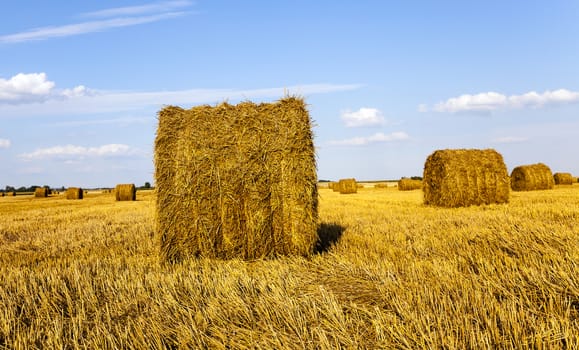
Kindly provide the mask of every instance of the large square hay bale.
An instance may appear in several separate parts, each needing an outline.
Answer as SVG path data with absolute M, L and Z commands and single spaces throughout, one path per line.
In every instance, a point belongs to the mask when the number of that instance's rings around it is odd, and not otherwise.
M 399 191 L 408 191 L 420 189 L 423 187 L 422 181 L 417 179 L 406 178 L 402 178 L 398 181 L 397 186 Z
M 424 169 L 423 180 L 424 204 L 446 207 L 457 207 L 496 203 L 508 203 L 510 191 L 509 177 L 506 166 L 501 155 L 493 149 L 480 150 L 476 149 L 456 149 L 452 150 L 437 150 L 427 158 Z
M 338 189 L 340 194 L 350 194 L 357 193 L 357 188 L 358 188 L 356 180 L 353 178 L 348 178 L 346 179 L 340 179 L 338 183 Z
M 554 177 L 549 167 L 541 162 L 536 164 L 516 166 L 511 173 L 511 186 L 514 191 L 524 191 L 543 190 L 554 189 Z
M 136 199 L 136 186 L 133 184 L 117 184 L 115 188 L 115 197 L 116 201 L 135 201 Z
M 572 185 L 574 181 L 574 178 L 571 173 L 564 173 L 558 172 L 553 175 L 554 179 L 554 183 L 558 185 Z
M 312 255 L 317 239 L 318 197 L 315 155 L 310 117 L 303 99 L 290 97 L 274 103 L 255 104 L 248 102 L 232 105 L 225 103 L 215 106 L 199 106 L 187 110 L 172 106 L 165 107 L 158 114 L 159 121 L 155 143 L 155 180 L 157 189 L 156 218 L 156 233 L 160 242 L 161 260 L 173 262 L 189 257 L 236 258 L 253 259 L 281 255 Z
M 49 191 L 47 188 L 43 187 L 39 187 L 35 189 L 35 194 L 34 192 L 35 197 L 42 198 L 48 197 L 49 193 Z
M 73 187 L 69 187 L 66 191 L 66 199 L 74 200 L 78 200 L 83 199 L 83 192 L 82 188 Z

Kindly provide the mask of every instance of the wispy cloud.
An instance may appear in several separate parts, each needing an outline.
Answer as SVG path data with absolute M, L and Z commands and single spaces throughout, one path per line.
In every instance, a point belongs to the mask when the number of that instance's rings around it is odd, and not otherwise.
M 0 149 L 5 148 L 5 149 L 10 147 L 11 145 L 11 141 L 8 139 L 6 139 L 0 138 Z
M 51 26 L 36 28 L 26 31 L 10 34 L 0 36 L 0 44 L 18 43 L 39 40 L 44 40 L 59 37 L 65 37 L 97 32 L 105 31 L 110 29 L 137 25 L 161 21 L 185 15 L 188 12 L 173 10 L 191 5 L 191 2 L 185 1 L 169 1 L 139 6 L 112 8 L 83 14 L 84 17 L 93 17 L 104 18 L 99 20 L 94 20 L 71 24 Z
M 226 100 L 230 101 L 263 98 L 279 98 L 288 94 L 304 96 L 360 89 L 361 85 L 357 84 L 306 84 L 293 86 L 256 89 L 195 89 L 171 91 L 130 92 L 98 91 L 84 88 L 84 94 L 65 94 L 61 91 L 53 94 L 45 94 L 42 99 L 38 98 L 36 102 L 43 101 L 42 105 L 35 103 L 23 103 L 32 101 L 22 97 L 19 104 L 0 99 L 0 119 L 4 116 L 16 117 L 21 116 L 64 115 L 93 114 L 98 113 L 119 112 L 153 107 L 158 108 L 164 105 L 192 105 L 202 103 L 216 103 Z
M 180 8 L 188 7 L 194 4 L 190 1 L 166 1 L 162 2 L 152 3 L 143 5 L 122 7 L 113 8 L 90 12 L 81 14 L 81 17 L 90 17 L 95 18 L 123 16 L 133 16 L 149 13 L 161 13 L 172 12 Z
M 525 137 L 509 136 L 504 136 L 506 137 L 501 137 L 490 140 L 494 143 L 508 144 L 509 143 L 519 143 L 524 142 L 528 140 L 529 139 Z
M 105 125 L 126 126 L 136 124 L 143 124 L 156 122 L 155 116 L 149 116 L 147 117 L 125 117 L 105 119 L 78 120 L 65 121 L 61 122 L 49 123 L 50 126 L 77 126 L 100 125 Z
M 24 160 L 45 159 L 62 159 L 66 160 L 75 159 L 83 159 L 89 157 L 108 157 L 131 156 L 142 154 L 142 151 L 124 144 L 107 144 L 96 147 L 87 147 L 75 145 L 71 145 L 55 146 L 47 148 L 41 148 L 29 153 L 20 154 L 19 157 Z
M 332 146 L 362 146 L 375 143 L 391 142 L 398 141 L 403 141 L 409 139 L 409 135 L 404 132 L 394 132 L 389 134 L 385 134 L 380 132 L 373 135 L 365 137 L 357 137 L 348 139 L 331 141 L 328 144 Z
M 418 107 L 418 111 L 425 112 L 429 111 L 454 113 L 463 112 L 478 112 L 489 113 L 495 110 L 515 108 L 540 108 L 549 105 L 554 105 L 579 102 L 579 92 L 570 91 L 566 89 L 560 89 L 552 91 L 549 90 L 542 93 L 538 93 L 534 91 L 529 92 L 519 95 L 513 95 L 509 96 L 495 92 L 486 92 L 473 95 L 466 94 L 443 101 L 436 104 L 431 108 L 423 104 Z
M 385 119 L 382 112 L 375 108 L 371 108 L 363 107 L 356 111 L 352 111 L 346 110 L 341 113 L 341 118 L 344 122 L 346 126 L 351 128 L 358 127 L 366 127 L 381 126 L 385 124 Z

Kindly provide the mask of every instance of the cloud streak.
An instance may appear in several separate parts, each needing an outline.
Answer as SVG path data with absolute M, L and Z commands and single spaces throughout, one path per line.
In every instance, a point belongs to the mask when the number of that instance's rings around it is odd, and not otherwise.
M 370 144 L 379 143 L 399 141 L 403 141 L 409 139 L 409 135 L 404 132 L 395 132 L 387 134 L 379 132 L 370 136 L 362 137 L 357 137 L 348 139 L 331 141 L 330 140 L 329 145 L 334 146 L 362 146 Z
M 215 103 L 227 100 L 241 100 L 263 98 L 278 98 L 288 94 L 292 94 L 304 96 L 354 90 L 358 89 L 362 86 L 358 84 L 306 84 L 286 87 L 280 87 L 257 89 L 195 89 L 171 91 L 131 92 L 98 91 L 84 88 L 83 92 L 76 95 L 71 93 L 67 94 L 61 91 L 52 95 L 44 95 L 42 99 L 38 98 L 35 102 L 43 101 L 42 105 L 35 103 L 24 103 L 32 101 L 23 97 L 20 104 L 9 103 L 0 99 L 0 120 L 4 116 L 16 117 L 20 116 L 69 115 L 105 113 L 139 110 L 150 107 L 159 108 L 164 105 L 191 105 L 203 103 Z
M 188 1 L 169 1 L 139 6 L 114 8 L 82 14 L 83 17 L 97 17 L 103 19 L 82 22 L 78 23 L 37 28 L 26 31 L 10 34 L 0 36 L 0 44 L 10 44 L 51 39 L 52 38 L 73 36 L 97 32 L 102 32 L 111 29 L 132 26 L 161 21 L 178 17 L 188 14 L 184 11 L 172 11 L 178 8 L 185 7 L 192 4 Z
M 100 18 L 104 17 L 131 16 L 144 14 L 148 13 L 171 12 L 179 8 L 188 7 L 194 4 L 190 1 L 164 1 L 166 2 L 161 2 L 142 5 L 113 8 L 85 13 L 80 16 L 83 17 Z
M 51 159 L 83 159 L 89 157 L 118 157 L 139 155 L 141 152 L 137 149 L 124 144 L 108 144 L 96 147 L 87 147 L 74 145 L 70 145 L 57 146 L 46 148 L 41 148 L 29 153 L 20 154 L 19 157 L 24 160 Z
M 508 136 L 504 136 L 506 137 L 501 137 L 490 140 L 494 143 L 505 144 L 516 143 L 520 143 L 524 142 L 528 140 L 529 139 L 524 137 Z
M 552 90 L 548 90 L 542 93 L 538 93 L 534 91 L 529 92 L 519 95 L 513 95 L 509 96 L 495 92 L 486 92 L 472 95 L 466 94 L 443 101 L 436 104 L 430 108 L 425 105 L 420 105 L 418 110 L 422 112 L 432 111 L 442 113 L 458 113 L 462 112 L 489 113 L 496 110 L 508 109 L 541 108 L 547 105 L 558 105 L 579 102 L 579 93 L 565 89 Z

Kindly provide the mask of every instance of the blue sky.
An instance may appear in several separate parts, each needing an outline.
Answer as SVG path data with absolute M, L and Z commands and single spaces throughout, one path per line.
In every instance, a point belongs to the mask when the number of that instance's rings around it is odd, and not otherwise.
M 319 179 L 356 178 L 360 180 L 391 179 L 422 174 L 425 158 L 435 150 L 449 148 L 494 148 L 503 155 L 509 171 L 519 165 L 544 162 L 555 172 L 579 172 L 579 1 L 261 1 L 189 0 L 159 1 L 22 1 L 3 2 L 0 26 L 0 187 L 33 185 L 103 187 L 128 182 L 139 184 L 153 181 L 153 147 L 158 111 L 164 104 L 190 107 L 199 104 L 276 101 L 286 93 L 304 96 L 314 119 Z

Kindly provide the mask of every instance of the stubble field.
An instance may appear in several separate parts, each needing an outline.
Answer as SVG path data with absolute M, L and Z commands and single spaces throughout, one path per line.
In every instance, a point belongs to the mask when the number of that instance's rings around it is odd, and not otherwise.
M 578 184 L 543 191 L 511 193 L 510 204 L 451 209 L 422 206 L 422 191 L 364 188 L 356 194 L 342 195 L 326 189 L 320 189 L 320 242 L 317 254 L 309 258 L 287 257 L 257 261 L 192 259 L 177 265 L 160 265 L 154 233 L 154 192 L 138 192 L 136 202 L 115 202 L 112 194 L 89 194 L 82 200 L 21 196 L 0 198 L 0 348 L 229 348 L 233 349 L 436 348 L 456 349 L 477 348 L 579 348 L 579 188 Z

